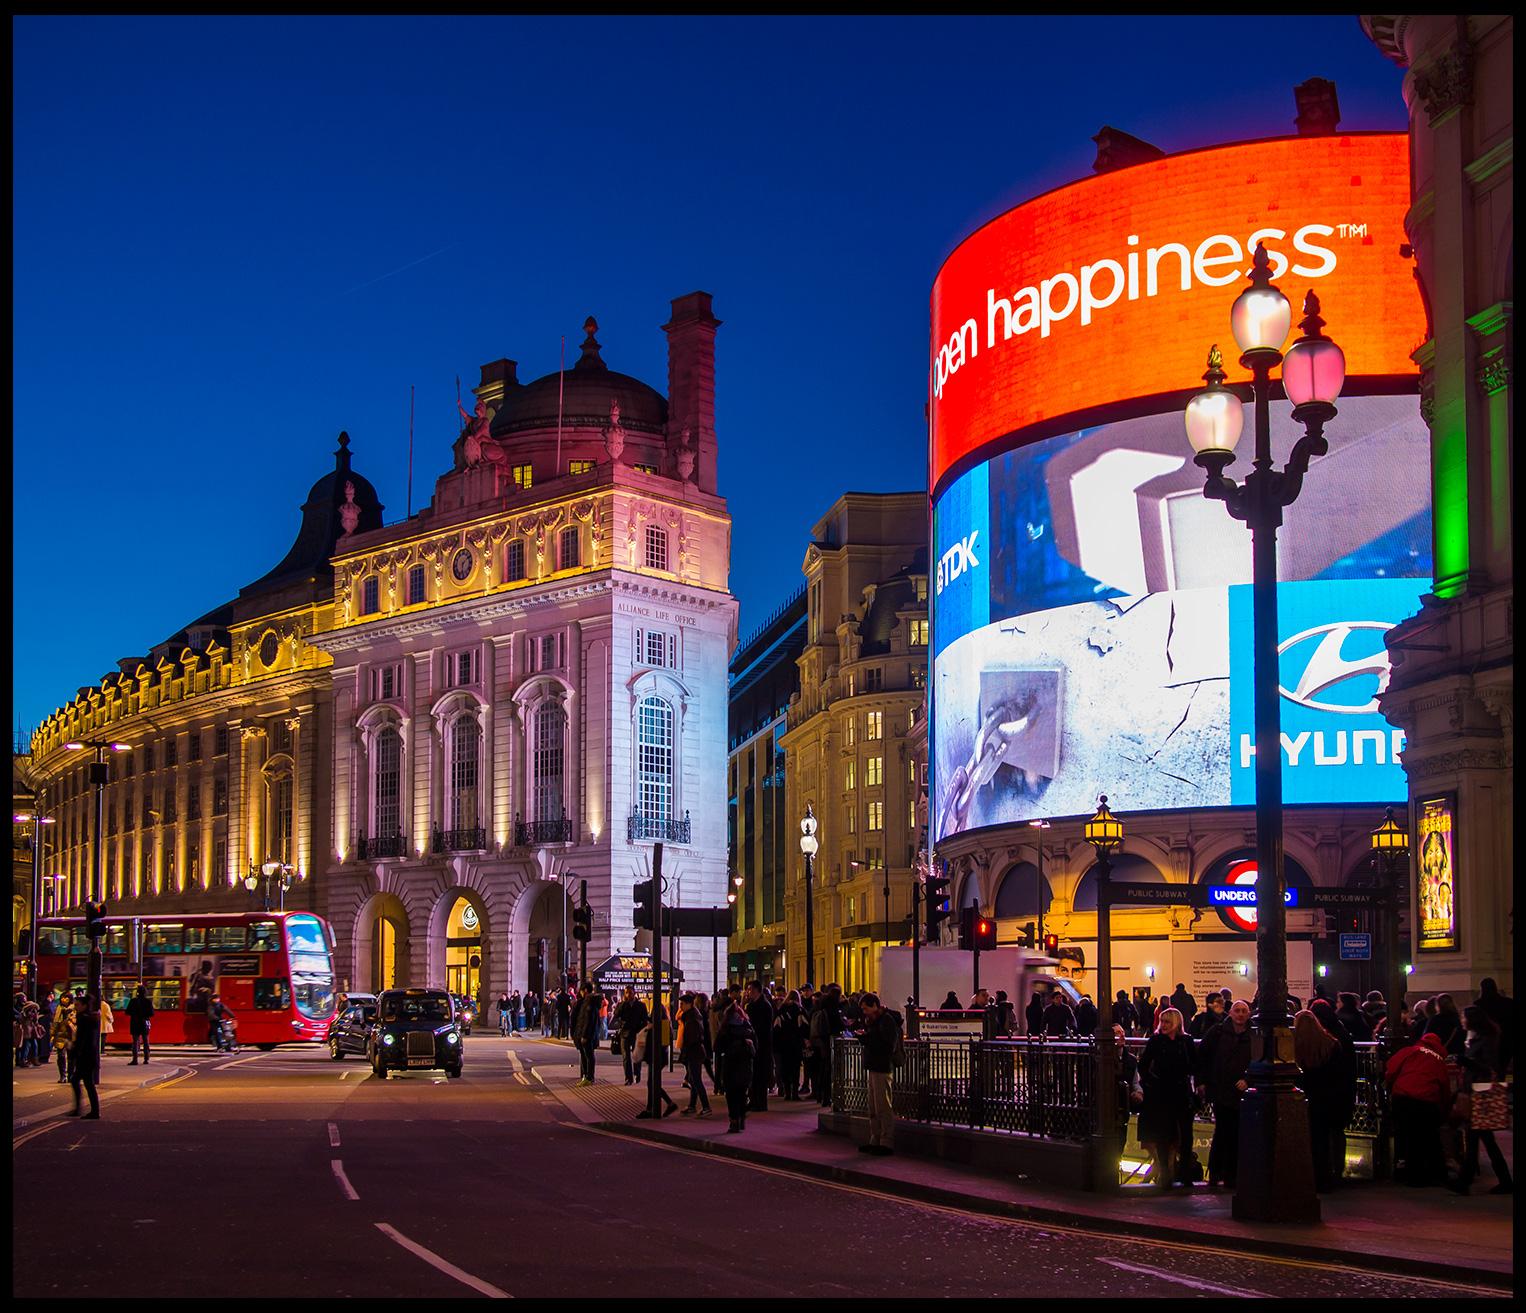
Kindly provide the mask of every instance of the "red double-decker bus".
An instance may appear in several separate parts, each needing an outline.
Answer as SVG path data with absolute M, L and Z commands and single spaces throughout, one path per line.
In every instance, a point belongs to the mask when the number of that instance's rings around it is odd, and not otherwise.
M 151 1027 L 154 1045 L 208 1042 L 207 1006 L 214 991 L 237 1017 L 239 1043 L 268 1049 L 282 1043 L 323 1040 L 334 1012 L 333 935 L 325 920 L 310 913 L 263 912 L 151 917 L 107 917 L 103 944 L 103 991 L 115 1015 L 110 1044 L 130 1045 L 126 1006 L 141 983 L 156 1009 Z M 84 988 L 90 944 L 82 918 L 41 918 L 38 923 L 38 982 L 42 995 Z

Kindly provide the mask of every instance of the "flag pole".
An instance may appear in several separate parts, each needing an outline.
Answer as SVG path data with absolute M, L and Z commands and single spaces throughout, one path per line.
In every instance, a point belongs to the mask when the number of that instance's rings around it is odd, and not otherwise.
M 559 390 L 556 464 L 552 477 L 558 477 L 561 472 L 561 458 L 563 415 L 564 383 L 565 369 L 565 335 L 562 335 L 559 371 Z
M 407 507 L 406 518 L 411 518 L 411 496 L 413 472 L 414 430 L 414 385 L 410 385 L 410 413 L 407 494 Z

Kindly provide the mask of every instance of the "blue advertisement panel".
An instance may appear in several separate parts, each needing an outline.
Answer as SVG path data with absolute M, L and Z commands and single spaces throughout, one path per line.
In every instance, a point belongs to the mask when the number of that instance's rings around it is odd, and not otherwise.
M 1253 797 L 1250 533 L 1221 504 L 1202 497 L 1203 474 L 1192 462 L 1179 412 L 1134 418 L 1034 442 L 993 458 L 953 483 L 934 508 L 935 549 L 950 563 L 932 597 L 934 647 L 931 824 L 934 840 L 981 826 L 1088 813 L 1104 790 L 1136 811 L 1250 804 Z M 1285 790 L 1288 803 L 1372 802 L 1405 795 L 1401 735 L 1379 715 L 1373 700 L 1387 678 L 1386 629 L 1417 611 L 1431 572 L 1428 436 L 1415 397 L 1346 396 L 1329 430 L 1330 453 L 1316 462 L 1279 535 L 1279 595 Z M 1297 436 L 1287 404 L 1272 405 L 1273 449 L 1282 456 Z

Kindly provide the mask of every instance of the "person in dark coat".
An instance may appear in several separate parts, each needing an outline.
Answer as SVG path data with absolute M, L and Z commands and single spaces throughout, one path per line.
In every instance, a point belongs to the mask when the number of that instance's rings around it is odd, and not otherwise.
M 1466 1046 L 1460 1063 L 1466 1082 L 1475 1085 L 1491 1085 L 1500 1080 L 1499 1028 L 1478 1004 L 1470 1004 L 1462 1010 Z M 1508 1162 L 1495 1140 L 1494 1131 L 1487 1129 L 1475 1130 L 1470 1123 L 1466 1131 L 1464 1151 L 1458 1176 L 1448 1187 L 1455 1192 L 1466 1196 L 1478 1171 L 1478 1151 L 1481 1146 L 1486 1149 L 1496 1178 L 1491 1194 L 1513 1194 L 1513 1180 Z
M 1363 1011 L 1357 994 L 1350 992 L 1338 992 L 1336 1015 L 1354 1042 L 1366 1042 L 1372 1039 L 1372 1029 L 1369 1019 Z
M 739 1004 L 731 1003 L 728 1007 L 717 1033 L 714 1050 L 720 1063 L 729 1116 L 728 1134 L 744 1131 L 757 1053 L 756 1034 L 748 1017 Z
M 1044 1011 L 1044 1003 L 1042 995 L 1039 991 L 1035 990 L 1030 1001 L 1025 1010 L 1025 1017 L 1028 1035 L 1038 1035 L 1043 1033 L 1044 1029 L 1043 1015 Z
M 948 991 L 944 1000 L 940 1006 L 940 1010 L 962 1010 L 962 1006 L 957 996 L 953 990 Z
M 1192 996 L 1186 989 L 1183 982 L 1178 982 L 1173 993 L 1170 997 L 1170 1003 L 1182 1013 L 1184 1022 L 1190 1021 L 1193 1016 L 1198 1010 L 1196 1002 Z
M 85 1119 L 100 1119 L 99 1100 L 96 1085 L 100 1071 L 102 1034 L 100 1000 L 98 994 L 88 993 L 83 1006 L 76 1008 L 75 1031 L 73 1041 L 73 1062 L 70 1079 L 74 1097 L 74 1108 L 65 1115 L 81 1116 Z M 81 1114 L 81 1085 L 88 1094 L 90 1109 L 88 1113 Z
M 1483 978 L 1480 984 L 1480 993 L 1475 1003 L 1499 1030 L 1498 1063 L 1501 1078 L 1510 1071 L 1513 1059 L 1514 1028 L 1513 1023 L 1513 999 L 1501 993 L 1494 978 Z
M 1077 1031 L 1076 1017 L 1062 993 L 1055 989 L 1051 994 L 1048 1002 L 1043 1011 L 1043 1032 L 1046 1036 L 1059 1038 L 1076 1035 Z
M 1143 1094 L 1139 1125 L 1140 1142 L 1150 1153 L 1154 1166 L 1152 1179 L 1163 1190 L 1181 1182 L 1181 1165 L 1191 1154 L 1194 1051 L 1192 1039 L 1186 1035 L 1180 1010 L 1167 1006 L 1157 1013 L 1157 1028 L 1147 1042 L 1138 1062 Z
M 1341 1019 L 1332 1003 L 1317 999 L 1311 1008 L 1322 1027 L 1339 1041 L 1341 1048 L 1331 1079 L 1334 1093 L 1333 1114 L 1329 1127 L 1329 1149 L 1332 1186 L 1340 1184 L 1345 1174 L 1347 1132 L 1356 1110 L 1358 1064 L 1354 1036 Z
M 571 1018 L 571 1033 L 574 1044 L 579 1054 L 581 1074 L 577 1085 L 590 1085 L 594 1083 L 595 1057 L 597 1049 L 597 1039 L 600 997 L 585 980 L 580 986 L 578 1001 Z
M 806 1020 L 797 992 L 791 991 L 777 1011 L 774 1020 L 774 1047 L 778 1078 L 778 1091 L 784 1101 L 798 1101 L 801 1060 L 806 1034 Z
M 668 1062 L 670 1043 L 673 1037 L 670 1016 L 666 1003 L 658 1001 L 654 1016 L 638 1037 L 637 1046 L 642 1059 L 660 1071 Z M 659 1116 L 665 1117 L 677 1111 L 677 1106 L 663 1085 L 659 1084 L 658 1089 L 661 1110 Z M 636 1116 L 642 1119 L 650 1118 L 652 1114 L 649 1103 Z
M 1324 1192 L 1331 1188 L 1333 1180 L 1331 1143 L 1335 1128 L 1340 1119 L 1344 1080 L 1343 1061 L 1340 1041 L 1326 1030 L 1313 1011 L 1304 1009 L 1294 1016 L 1294 1050 L 1300 1073 L 1300 1085 L 1307 1099 L 1311 1150 L 1316 1190 Z
M 1241 1100 L 1246 1089 L 1253 1039 L 1250 1005 L 1242 1000 L 1232 1004 L 1228 1016 L 1219 1024 L 1210 1029 L 1200 1044 L 1197 1076 L 1200 1089 L 1212 1102 L 1215 1122 L 1207 1173 L 1210 1183 L 1235 1188 L 1237 1173 Z
M 1113 1006 L 1113 1016 L 1115 1023 L 1123 1027 L 1126 1035 L 1135 1033 L 1138 1023 L 1137 1013 L 1133 1005 L 1130 1001 L 1126 990 L 1120 989 L 1117 993 Z
M 1126 1148 L 1130 1115 L 1141 1107 L 1143 1096 L 1138 1073 L 1138 1059 L 1125 1043 L 1126 1033 L 1123 1024 L 1114 1023 L 1113 1030 L 1117 1054 L 1117 1075 L 1118 1089 L 1115 1112 L 1117 1119 L 1117 1147 L 1121 1158 Z
M 747 999 L 746 1012 L 754 1032 L 756 1052 L 751 1075 L 751 1092 L 748 1111 L 761 1112 L 769 1110 L 767 1099 L 772 1063 L 773 1009 L 760 981 L 749 982 L 746 994 Z
M 686 1070 L 686 1082 L 690 1092 L 689 1103 L 682 1114 L 706 1117 L 710 1116 L 710 1104 L 704 1081 L 704 1068 L 706 1044 L 706 1019 L 697 1006 L 697 999 L 693 994 L 685 993 L 680 1000 L 677 1041 L 680 1058 Z
M 147 1064 L 149 1060 L 149 1047 L 150 1025 L 155 1010 L 144 985 L 139 985 L 127 1007 L 133 1056 L 129 1065 L 138 1065 L 138 1052 L 140 1040 L 142 1047 L 142 1063 Z
M 832 1087 L 832 1048 L 835 1037 L 842 1034 L 846 1027 L 840 1005 L 840 989 L 835 983 L 829 983 L 817 997 L 812 1013 L 809 1033 L 812 1052 L 813 1087 L 819 1106 L 830 1106 Z
M 1155 1028 L 1156 1006 L 1147 993 L 1140 997 L 1136 1005 L 1136 1013 L 1138 1021 L 1138 1034 L 1147 1036 L 1153 1033 Z
M 1091 1036 L 1096 1034 L 1099 1013 L 1097 1008 L 1088 995 L 1083 995 L 1074 1013 L 1077 1032 L 1083 1036 Z
M 1200 1011 L 1192 1018 L 1187 1027 L 1187 1033 L 1195 1040 L 1201 1042 L 1209 1033 L 1223 1022 L 1225 1015 L 1224 1006 L 1221 996 L 1216 992 L 1206 996 L 1204 1009 Z
M 634 1085 L 640 1064 L 640 1056 L 637 1051 L 637 1038 L 650 1020 L 646 1004 L 636 993 L 632 986 L 626 985 L 624 996 L 615 1013 L 616 1025 L 619 1033 L 626 1085 Z

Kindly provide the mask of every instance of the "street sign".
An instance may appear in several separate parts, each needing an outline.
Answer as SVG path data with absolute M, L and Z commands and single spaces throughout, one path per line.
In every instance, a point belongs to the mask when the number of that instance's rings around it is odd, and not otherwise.
M 1107 885 L 1107 901 L 1114 905 L 1125 903 L 1167 904 L 1195 906 L 1203 902 L 1202 886 L 1116 881 L 1110 880 Z
M 968 1039 L 979 1040 L 985 1037 L 986 1015 L 982 1010 L 950 1010 L 915 1008 L 909 1020 L 909 1037 L 923 1039 Z
M 1367 933 L 1340 933 L 1339 938 L 1339 960 L 1370 960 L 1372 955 L 1371 950 L 1371 935 Z
M 1255 906 L 1257 901 L 1257 890 L 1254 884 L 1207 886 L 1209 906 Z M 1299 890 L 1294 886 L 1287 886 L 1284 891 L 1284 904 L 1289 907 L 1297 907 L 1299 903 Z

